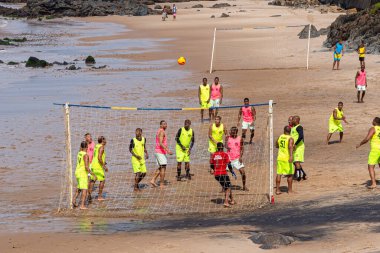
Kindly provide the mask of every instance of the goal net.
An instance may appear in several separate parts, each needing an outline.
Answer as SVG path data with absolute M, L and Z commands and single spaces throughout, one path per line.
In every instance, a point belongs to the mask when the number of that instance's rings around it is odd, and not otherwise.
M 272 180 L 273 164 L 270 140 L 273 144 L 273 133 L 270 125 L 272 114 L 268 112 L 268 107 L 272 109 L 271 102 L 253 105 L 256 110 L 255 133 L 252 144 L 248 143 L 250 134 L 248 129 L 242 160 L 245 166 L 247 191 L 242 191 L 242 178 L 238 170 L 234 170 L 238 179 L 228 173 L 231 180 L 233 197 L 236 203 L 232 208 L 223 208 L 224 193 L 221 186 L 210 173 L 210 155 L 208 151 L 208 132 L 211 121 L 200 122 L 200 110 L 196 108 L 147 109 L 139 108 L 87 106 L 63 104 L 66 130 L 66 164 L 62 171 L 62 185 L 59 206 L 60 213 L 68 215 L 119 216 L 165 214 L 183 214 L 219 212 L 223 213 L 240 210 L 253 210 L 269 203 L 272 195 Z M 106 201 L 97 201 L 98 189 L 98 181 L 95 185 L 92 196 L 95 200 L 88 204 L 88 208 L 85 212 L 72 208 L 71 204 L 77 183 L 74 173 L 76 165 L 77 154 L 85 133 L 91 133 L 96 144 L 98 136 L 106 136 L 107 142 L 105 149 L 107 154 L 106 160 L 109 170 L 106 174 L 105 185 L 103 195 Z M 176 141 L 175 137 L 179 129 L 184 126 L 185 119 L 191 120 L 191 127 L 194 131 L 195 141 L 191 154 L 190 168 L 191 180 L 184 178 L 177 182 L 177 164 L 175 152 Z M 165 120 L 168 125 L 166 132 L 169 148 L 174 154 L 169 156 L 164 185 L 164 189 L 157 187 L 152 187 L 149 183 L 158 167 L 154 155 L 156 134 L 161 120 Z M 149 156 L 146 162 L 147 176 L 140 182 L 140 192 L 134 192 L 134 174 L 132 168 L 129 146 L 131 140 L 135 135 L 135 128 L 142 128 Z M 241 122 L 237 125 L 240 106 L 232 106 L 219 109 L 219 114 L 222 118 L 222 122 L 228 130 L 233 126 L 238 126 L 238 135 L 241 136 Z M 184 165 L 182 165 L 182 176 L 186 175 Z M 205 119 L 209 113 L 205 110 Z

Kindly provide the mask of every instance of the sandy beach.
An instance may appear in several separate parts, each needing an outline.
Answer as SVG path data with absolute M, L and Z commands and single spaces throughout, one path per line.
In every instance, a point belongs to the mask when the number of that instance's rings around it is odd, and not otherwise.
M 307 41 L 298 39 L 297 35 L 305 25 L 311 23 L 319 29 L 327 27 L 339 14 L 335 13 L 321 14 L 315 9 L 294 9 L 267 5 L 267 1 L 227 1 L 234 6 L 218 9 L 208 8 L 216 2 L 200 2 L 178 3 L 178 16 L 176 21 L 169 19 L 163 23 L 160 16 L 133 17 L 113 16 L 78 19 L 74 21 L 92 24 L 116 24 L 118 32 L 107 34 L 89 34 L 75 42 L 80 46 L 94 46 L 98 44 L 126 39 L 136 41 L 125 53 L 110 48 L 109 52 L 94 48 L 94 56 L 111 64 L 115 59 L 117 67 L 96 72 L 98 76 L 104 74 L 133 73 L 128 80 L 141 84 L 148 80 L 161 86 L 152 91 L 148 85 L 143 87 L 153 99 L 152 104 L 177 107 L 191 107 L 197 105 L 197 88 L 203 76 L 211 80 L 217 75 L 225 86 L 226 104 L 241 104 L 244 97 L 250 97 L 252 102 L 265 102 L 272 99 L 276 102 L 274 113 L 274 138 L 280 135 L 289 115 L 300 115 L 305 132 L 306 156 L 303 167 L 308 174 L 308 180 L 293 184 L 296 194 L 290 195 L 284 193 L 276 197 L 275 204 L 242 215 L 238 213 L 220 217 L 169 217 L 145 220 L 86 218 L 64 218 L 54 216 L 53 208 L 57 202 L 60 190 L 56 180 L 51 179 L 59 175 L 57 171 L 52 172 L 42 167 L 37 170 L 50 175 L 41 182 L 31 182 L 22 177 L 17 182 L 22 183 L 23 187 L 16 187 L 14 177 L 27 166 L 32 167 L 43 149 L 38 147 L 28 165 L 5 158 L 5 164 L 0 166 L 0 196 L 3 204 L 4 216 L 0 223 L 0 252 L 77 252 L 82 251 L 103 252 L 228 252 L 267 252 L 249 239 L 253 232 L 272 232 L 292 235 L 299 239 L 293 244 L 269 251 L 278 252 L 380 252 L 379 230 L 380 226 L 379 205 L 379 189 L 369 190 L 365 187 L 368 182 L 367 161 L 369 145 L 356 149 L 355 147 L 366 135 L 374 117 L 378 115 L 377 100 L 379 56 L 367 55 L 368 91 L 363 104 L 356 103 L 356 91 L 354 87 L 354 78 L 359 66 L 356 52 L 348 52 L 344 55 L 340 71 L 332 71 L 332 52 L 322 46 L 326 36 L 311 39 L 310 69 L 306 70 Z M 99 85 L 74 87 L 83 90 L 92 90 L 83 97 L 75 97 L 75 102 L 93 104 L 117 104 L 138 105 L 144 98 L 133 101 L 130 94 L 138 92 L 137 88 L 131 92 L 123 89 L 121 77 L 109 80 L 114 86 Z M 54 138 L 47 133 L 34 130 L 37 135 L 26 140 L 27 135 L 15 139 L 13 146 L 5 141 L 0 142 L 0 152 L 22 152 L 41 138 L 48 148 L 53 148 L 54 154 L 49 161 L 62 157 L 62 151 L 52 142 Z M 343 101 L 347 122 L 343 142 L 326 145 L 325 141 L 328 130 L 328 118 L 339 101 Z M 29 214 L 18 217 L 7 218 L 6 205 L 16 210 L 21 205 L 33 205 Z M 209 74 L 213 29 L 217 28 L 214 72 Z M 62 121 L 55 120 L 53 108 L 46 119 L 49 128 L 61 127 Z M 10 123 L 4 131 L 6 135 L 16 136 L 18 132 L 30 131 L 26 126 L 13 129 Z M 187 58 L 187 64 L 181 67 L 175 63 L 179 55 Z M 64 99 L 64 93 L 59 96 L 51 96 L 49 100 Z M 197 3 L 203 4 L 205 8 L 190 8 Z M 21 149 L 15 145 L 21 141 L 27 141 Z M 230 17 L 220 18 L 221 13 L 228 13 Z M 11 115 L 2 117 L 11 123 Z M 31 120 L 37 120 L 39 115 L 32 115 Z M 85 77 L 90 85 L 94 79 Z M 153 67 L 146 62 L 157 62 Z M 32 128 L 39 128 L 36 121 Z M 136 72 L 129 69 L 138 66 Z M 334 134 L 332 140 L 337 140 L 338 136 Z M 17 219 L 24 220 L 18 226 Z M 151 46 L 156 49 L 146 52 Z M 149 72 L 149 67 L 158 69 Z

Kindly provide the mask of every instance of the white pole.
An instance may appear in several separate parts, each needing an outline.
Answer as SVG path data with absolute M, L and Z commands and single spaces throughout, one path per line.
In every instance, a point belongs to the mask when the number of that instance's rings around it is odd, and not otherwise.
M 210 70 L 210 74 L 211 74 L 213 70 L 213 66 L 214 52 L 215 48 L 216 36 L 216 28 L 214 28 L 213 42 L 212 51 L 211 59 Z
M 274 179 L 273 171 L 274 167 L 273 154 L 274 149 L 273 142 L 273 100 L 270 100 L 269 103 L 269 143 L 270 141 L 269 146 L 270 150 L 269 155 L 269 174 L 270 178 L 269 189 L 269 197 L 270 203 L 274 203 L 273 185 Z
M 67 173 L 69 181 L 69 198 L 70 202 L 69 204 L 69 208 L 72 209 L 73 207 L 72 202 L 73 204 L 73 181 L 72 164 L 72 160 L 71 139 L 70 118 L 70 116 L 69 103 L 66 103 L 64 109 L 65 107 L 65 119 L 66 139 L 66 157 Z
M 309 57 L 310 47 L 311 31 L 311 24 L 309 24 L 308 37 L 307 52 L 307 71 L 309 68 Z

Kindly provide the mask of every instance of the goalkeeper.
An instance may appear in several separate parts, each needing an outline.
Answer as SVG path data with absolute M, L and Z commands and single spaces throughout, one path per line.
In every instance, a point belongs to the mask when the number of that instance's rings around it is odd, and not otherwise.
M 176 140 L 176 148 L 177 170 L 177 181 L 181 181 L 181 170 L 182 162 L 185 162 L 186 178 L 191 181 L 190 168 L 190 158 L 191 150 L 194 144 L 195 139 L 194 136 L 194 132 L 192 128 L 190 128 L 192 122 L 188 119 L 186 119 L 184 123 L 184 127 L 180 128 L 177 133 L 175 140 Z

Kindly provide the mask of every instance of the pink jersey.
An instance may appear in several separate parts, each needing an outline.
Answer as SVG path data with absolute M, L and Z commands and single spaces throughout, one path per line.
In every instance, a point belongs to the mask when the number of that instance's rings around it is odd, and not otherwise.
M 156 138 L 156 143 L 155 152 L 161 154 L 166 154 L 166 150 L 161 147 L 159 139 L 159 135 L 161 131 L 162 131 L 166 132 L 161 128 L 157 131 Z M 162 144 L 167 147 L 167 140 L 166 135 L 164 135 Z
M 253 121 L 252 111 L 252 107 L 250 106 L 247 107 L 245 106 L 242 107 L 242 111 L 243 121 L 245 122 L 252 123 Z
M 240 158 L 241 140 L 241 138 L 242 137 L 238 136 L 235 138 L 229 137 L 228 140 L 227 145 L 229 149 L 230 150 L 226 153 L 229 155 L 231 161 L 235 160 Z
M 95 144 L 94 142 L 90 142 L 92 143 L 88 144 L 87 154 L 89 158 L 89 162 L 91 163 L 93 159 L 94 151 Z
M 364 71 L 360 71 L 358 72 L 359 74 L 356 79 L 356 84 L 359 86 L 365 86 L 366 82 L 366 72 Z
M 214 100 L 221 98 L 221 86 L 219 83 L 218 85 L 212 84 L 211 89 L 211 99 Z

